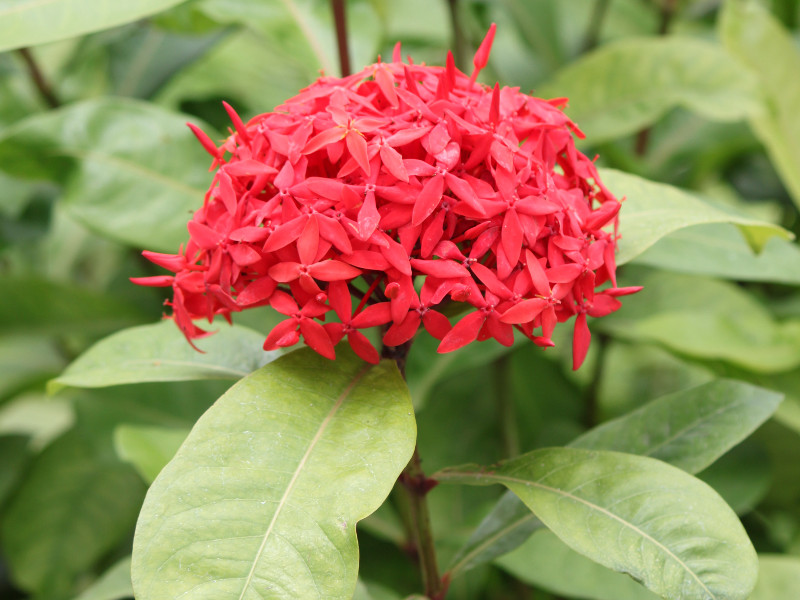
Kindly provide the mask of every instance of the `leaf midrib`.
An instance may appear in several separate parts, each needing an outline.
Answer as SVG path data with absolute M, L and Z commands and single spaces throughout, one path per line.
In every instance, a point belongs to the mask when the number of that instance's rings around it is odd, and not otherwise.
M 298 464 L 286 489 L 277 506 L 265 533 L 261 544 L 256 554 L 238 600 L 243 600 L 247 591 L 250 587 L 257 566 L 281 512 L 287 502 L 302 471 L 311 454 L 331 421 L 357 384 L 372 366 L 367 364 L 358 371 L 342 392 L 325 418 L 322 422 Z

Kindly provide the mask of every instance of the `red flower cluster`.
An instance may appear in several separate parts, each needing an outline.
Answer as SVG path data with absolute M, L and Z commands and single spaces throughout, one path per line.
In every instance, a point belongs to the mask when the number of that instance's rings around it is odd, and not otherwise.
M 475 56 L 472 78 L 456 70 L 450 54 L 445 68 L 402 63 L 398 44 L 391 63 L 380 62 L 346 78 L 323 77 L 275 110 L 244 123 L 226 103 L 235 130 L 219 148 L 196 127 L 190 126 L 219 167 L 201 208 L 187 225 L 191 240 L 174 256 L 145 251 L 145 256 L 176 275 L 135 279 L 138 284 L 173 287 L 173 318 L 189 340 L 208 334 L 192 322 L 267 304 L 288 317 L 267 336 L 264 349 L 292 346 L 302 338 L 315 352 L 332 359 L 335 345 L 344 337 L 362 359 L 376 364 L 380 356 L 360 330 L 383 325 L 383 344 L 397 346 L 409 341 L 421 326 L 440 341 L 439 352 L 450 352 L 476 340 L 492 339 L 511 346 L 515 328 L 541 346 L 550 346 L 555 325 L 577 315 L 574 336 L 574 368 L 582 363 L 591 340 L 586 318 L 606 315 L 620 307 L 617 297 L 639 289 L 615 287 L 615 234 L 603 229 L 616 221 L 620 203 L 601 183 L 592 161 L 575 149 L 572 134 L 582 135 L 560 109 L 563 99 L 544 101 L 521 93 L 516 88 L 485 87 L 474 80 L 486 63 L 494 32 L 493 25 Z M 454 325 L 437 309 L 449 302 L 461 303 L 470 310 Z M 596 292 L 596 287 L 610 279 L 611 287 Z M 339 321 L 323 323 L 331 310 Z

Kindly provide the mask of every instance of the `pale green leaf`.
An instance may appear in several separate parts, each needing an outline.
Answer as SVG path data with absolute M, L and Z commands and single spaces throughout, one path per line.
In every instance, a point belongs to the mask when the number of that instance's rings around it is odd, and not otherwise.
M 75 418 L 73 408 L 69 400 L 65 399 L 48 397 L 43 393 L 29 393 L 14 398 L 0 408 L 0 434 L 21 434 L 30 437 L 29 445 L 31 450 L 38 452 L 48 444 L 67 430 L 74 424 Z
M 544 589 L 560 596 L 585 600 L 657 600 L 659 597 L 623 573 L 614 572 L 574 551 L 549 530 L 540 530 L 532 535 L 526 542 L 514 551 L 497 560 L 496 564 L 521 581 Z
M 119 457 L 125 462 L 131 463 L 148 484 L 152 482 L 164 467 L 172 458 L 189 433 L 189 429 L 180 429 L 160 427 L 150 427 L 130 425 L 121 425 L 114 430 L 114 446 Z
M 754 586 L 757 573 L 756 555 L 741 524 L 717 493 L 704 483 L 676 468 L 655 459 L 606 451 L 590 451 L 574 448 L 548 448 L 531 452 L 489 468 L 453 468 L 438 472 L 434 477 L 440 480 L 475 485 L 503 484 L 517 494 L 541 521 L 572 548 L 605 566 L 630 575 L 661 596 L 677 600 L 745 600 Z
M 745 0 L 729 0 L 724 3 L 718 24 L 720 36 L 728 50 L 755 75 L 765 98 L 766 111 L 750 120 L 754 131 L 765 146 L 779 174 L 796 204 L 800 207 L 800 119 L 797 112 L 800 105 L 800 51 L 791 36 L 767 10 L 756 2 Z
M 715 276 L 738 281 L 756 281 L 800 285 L 800 248 L 794 243 L 775 237 L 769 239 L 760 253 L 754 253 L 735 226 L 724 224 L 710 224 L 690 227 L 676 231 L 661 240 L 633 260 L 634 264 L 646 265 L 677 272 Z
M 6 510 L 0 528 L 0 540 L 14 581 L 23 589 L 38 592 L 40 597 L 57 599 L 65 596 L 72 587 L 75 576 L 87 570 L 126 536 L 135 521 L 144 493 L 143 485 L 132 469 L 108 456 L 97 455 L 92 432 L 84 429 L 73 429 L 46 448 L 35 460 L 24 482 Z
M 187 117 L 161 109 L 147 103 L 119 98 L 105 98 L 80 103 L 29 118 L 4 131 L 0 139 L 0 168 L 19 177 L 52 179 L 65 184 L 63 201 L 71 214 L 91 228 L 109 237 L 141 248 L 174 253 L 188 238 L 186 223 L 193 212 L 200 207 L 211 178 L 207 171 L 211 158 L 202 148 L 186 125 Z M 213 139 L 217 134 L 192 117 Z
M 134 594 L 131 582 L 131 559 L 129 556 L 120 560 L 112 566 L 88 588 L 79 596 L 74 600 L 119 600 L 125 598 L 132 598 Z
M 46 43 L 112 27 L 140 19 L 178 4 L 185 0 L 128 0 L 121 2 L 114 0 L 0 0 L 0 51 Z
M 662 238 L 673 232 L 690 226 L 711 223 L 728 223 L 737 225 L 751 245 L 758 250 L 774 235 L 791 240 L 792 234 L 779 226 L 727 211 L 712 205 L 691 193 L 672 186 L 647 180 L 633 175 L 610 169 L 600 169 L 600 175 L 603 182 L 619 199 L 625 198 L 619 217 L 621 238 L 617 263 L 623 264 L 638 256 Z
M 308 349 L 291 352 L 238 382 L 200 419 L 179 451 L 151 486 L 138 523 L 133 556 L 133 580 L 138 600 L 173 598 L 302 598 L 351 599 L 356 583 L 359 556 L 354 525 L 381 505 L 410 456 L 415 442 L 415 426 L 409 394 L 393 361 L 371 367 L 343 348 L 331 362 Z
M 679 354 L 704 359 L 721 359 L 750 370 L 765 373 L 776 373 L 789 370 L 800 364 L 800 319 L 777 321 L 755 297 L 734 284 L 701 277 L 654 271 L 646 274 L 636 271 L 636 283 L 644 286 L 642 292 L 625 300 L 625 309 L 596 322 L 597 326 L 619 338 L 644 342 L 657 343 Z
M 691 473 L 698 473 L 744 439 L 775 412 L 783 395 L 742 382 L 730 380 L 716 380 L 691 389 L 661 397 L 632 412 L 594 428 L 571 443 L 571 447 L 623 452 L 656 458 Z
M 696 39 L 669 36 L 658 38 L 629 38 L 605 45 L 558 72 L 556 77 L 536 92 L 543 97 L 569 97 L 567 113 L 586 134 L 590 143 L 598 143 L 633 133 L 655 122 L 669 110 L 680 105 L 709 119 L 727 121 L 742 119 L 761 110 L 755 78 L 716 44 Z
M 172 320 L 159 323 L 129 328 L 111 335 L 95 344 L 70 364 L 64 372 L 50 383 L 51 392 L 67 386 L 91 388 L 142 382 L 212 379 L 239 379 L 278 357 L 280 352 L 266 352 L 262 350 L 264 336 L 244 327 L 219 323 L 214 325 L 215 335 L 194 342 L 203 352 L 195 351 Z
M 0 401 L 12 395 L 26 386 L 47 378 L 59 372 L 63 367 L 66 361 L 58 351 L 53 340 L 44 335 L 15 335 L 0 337 Z
M 759 554 L 759 573 L 758 582 L 749 600 L 785 600 L 800 598 L 800 557 L 774 554 Z

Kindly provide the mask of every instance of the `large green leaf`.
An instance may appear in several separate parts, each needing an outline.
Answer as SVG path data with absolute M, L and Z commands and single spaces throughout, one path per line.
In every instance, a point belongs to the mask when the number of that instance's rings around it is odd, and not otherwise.
M 571 549 L 549 530 L 542 530 L 535 533 L 522 545 L 514 551 L 497 560 L 496 564 L 520 580 L 528 584 L 537 586 L 560 596 L 585 600 L 656 600 L 660 597 L 643 587 L 625 574 L 611 571 Z
M 742 382 L 730 380 L 716 380 L 692 389 L 664 396 L 620 418 L 604 423 L 576 439 L 569 445 L 577 448 L 611 450 L 656 458 L 691 473 L 697 473 L 707 467 L 731 448 L 743 440 L 776 411 L 783 395 Z
M 206 170 L 211 160 L 185 125 L 187 117 L 160 109 L 147 103 L 119 98 L 105 98 L 76 104 L 25 120 L 6 130 L 0 138 L 0 168 L 17 176 L 35 179 L 50 179 L 65 183 L 64 201 L 72 215 L 93 229 L 109 237 L 138 247 L 173 253 L 188 238 L 186 223 L 194 210 L 200 207 L 210 177 Z M 215 133 L 203 125 L 210 136 L 215 137 Z
M 717 45 L 696 39 L 676 37 L 626 39 L 605 45 L 560 71 L 554 79 L 536 92 L 544 97 L 569 97 L 567 113 L 586 134 L 589 141 L 597 143 L 633 133 L 657 120 L 673 107 L 682 106 L 710 119 L 727 121 L 741 119 L 756 113 L 761 109 L 755 78 Z
M 138 523 L 133 556 L 133 581 L 138 599 L 191 598 L 351 598 L 356 584 L 358 557 L 355 524 L 380 506 L 412 453 L 416 431 L 410 399 L 403 380 L 392 361 L 372 367 L 343 349 L 335 361 L 328 361 L 307 348 L 284 356 L 235 384 L 199 421 L 184 444 L 150 488 Z
M 161 427 L 151 427 L 132 425 L 121 425 L 114 431 L 114 446 L 119 457 L 124 461 L 132 464 L 147 483 L 152 483 L 163 468 L 173 457 L 189 433 L 189 429 L 181 429 Z
M 280 352 L 265 352 L 261 349 L 264 339 L 262 335 L 244 327 L 218 323 L 216 335 L 196 341 L 196 345 L 204 352 L 195 351 L 172 321 L 163 321 L 159 323 L 130 328 L 116 333 L 98 342 L 70 364 L 62 374 L 50 383 L 50 392 L 65 387 L 100 387 L 143 382 L 212 379 L 239 379 L 278 357 Z
M 794 243 L 775 237 L 768 240 L 760 253 L 754 253 L 735 226 L 724 224 L 710 224 L 690 227 L 676 231 L 661 240 L 634 259 L 635 264 L 641 264 L 678 272 L 707 275 L 740 281 L 758 281 L 800 285 L 800 248 Z
M 683 391 L 661 397 L 624 416 L 601 425 L 574 440 L 569 446 L 595 450 L 610 450 L 654 457 L 694 474 L 704 469 L 745 438 L 774 412 L 783 395 L 738 381 L 717 380 Z M 542 524 L 514 494 L 507 492 L 484 519 L 465 545 L 456 554 L 447 568 L 452 577 L 504 554 L 520 545 Z
M 757 569 L 756 555 L 742 526 L 733 512 L 710 487 L 681 470 L 651 458 L 606 451 L 591 451 L 574 448 L 545 448 L 487 468 L 451 468 L 433 475 L 438 480 L 477 485 L 502 484 L 511 490 L 557 535 L 572 548 L 605 566 L 628 574 L 664 598 L 687 600 L 694 599 L 745 600 L 755 584 Z
M 750 370 L 765 373 L 775 373 L 789 370 L 800 364 L 800 319 L 788 319 L 779 323 L 755 297 L 734 284 L 696 276 L 680 275 L 656 271 L 646 274 L 636 270 L 634 275 L 638 284 L 643 285 L 645 290 L 626 300 L 625 309 L 596 322 L 597 327 L 623 339 L 656 343 L 680 354 L 703 359 L 721 359 Z
M 133 525 L 144 494 L 144 487 L 133 469 L 117 461 L 111 454 L 98 454 L 93 431 L 85 429 L 73 429 L 45 449 L 36 459 L 24 482 L 3 516 L 0 538 L 14 580 L 24 589 L 37 592 L 39 597 L 57 600 L 68 595 L 76 575 L 85 571 L 123 539 Z
M 786 600 L 800 597 L 800 557 L 771 554 L 760 554 L 759 559 L 759 573 L 758 582 L 749 600 Z
M 42 44 L 112 27 L 140 19 L 178 4 L 185 0 L 127 0 L 123 2 L 112 0 L 0 0 L 0 51 L 26 46 Z
M 791 240 L 792 234 L 778 226 L 719 208 L 686 191 L 665 184 L 653 182 L 633 175 L 610 169 L 601 169 L 600 174 L 604 183 L 617 197 L 625 199 L 620 214 L 620 232 L 622 236 L 619 245 L 618 263 L 622 264 L 638 256 L 660 239 L 673 232 L 690 226 L 711 223 L 729 223 L 737 225 L 753 247 L 760 250 L 773 235 Z
M 133 597 L 133 590 L 131 582 L 131 559 L 129 556 L 120 560 L 111 567 L 96 581 L 79 596 L 74 600 L 119 600 Z
M 719 22 L 719 33 L 727 49 L 756 76 L 765 99 L 766 111 L 750 119 L 753 130 L 763 143 L 796 204 L 800 207 L 800 119 L 797 114 L 797 108 L 800 104 L 800 78 L 796 77 L 800 69 L 800 51 L 791 36 L 767 10 L 756 2 L 745 0 L 729 0 L 724 3 Z

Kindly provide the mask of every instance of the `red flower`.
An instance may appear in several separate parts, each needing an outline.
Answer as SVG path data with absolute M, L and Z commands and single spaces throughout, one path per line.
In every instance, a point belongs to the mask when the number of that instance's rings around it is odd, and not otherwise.
M 476 54 L 471 78 L 457 70 L 450 55 L 445 68 L 402 63 L 398 44 L 391 63 L 380 62 L 344 79 L 323 77 L 275 110 L 244 123 L 229 105 L 224 104 L 235 129 L 219 147 L 194 125 L 192 130 L 212 157 L 216 173 L 203 205 L 188 224 L 190 240 L 176 255 L 144 254 L 176 275 L 135 279 L 140 285 L 173 286 L 173 317 L 188 339 L 208 335 L 192 322 L 267 304 L 289 317 L 269 332 L 264 348 L 289 347 L 302 339 L 318 353 L 334 359 L 334 346 L 344 338 L 364 361 L 377 362 L 380 355 L 361 330 L 381 325 L 384 345 L 400 345 L 411 339 L 421 326 L 440 341 L 440 353 L 490 338 L 511 345 L 515 328 L 541 346 L 550 346 L 555 325 L 576 315 L 574 368 L 584 359 L 590 339 L 586 316 L 601 317 L 619 308 L 618 298 L 639 288 L 616 288 L 614 255 L 619 201 L 602 185 L 592 161 L 575 149 L 573 135 L 583 136 L 560 109 L 563 100 L 544 101 L 498 85 L 491 88 L 475 83 L 477 74 L 486 65 L 495 31 L 494 24 Z M 438 308 L 455 301 L 468 309 L 453 327 Z M 331 311 L 339 320 L 322 325 Z M 354 310 L 352 295 L 362 298 Z M 609 280 L 612 287 L 594 291 Z

